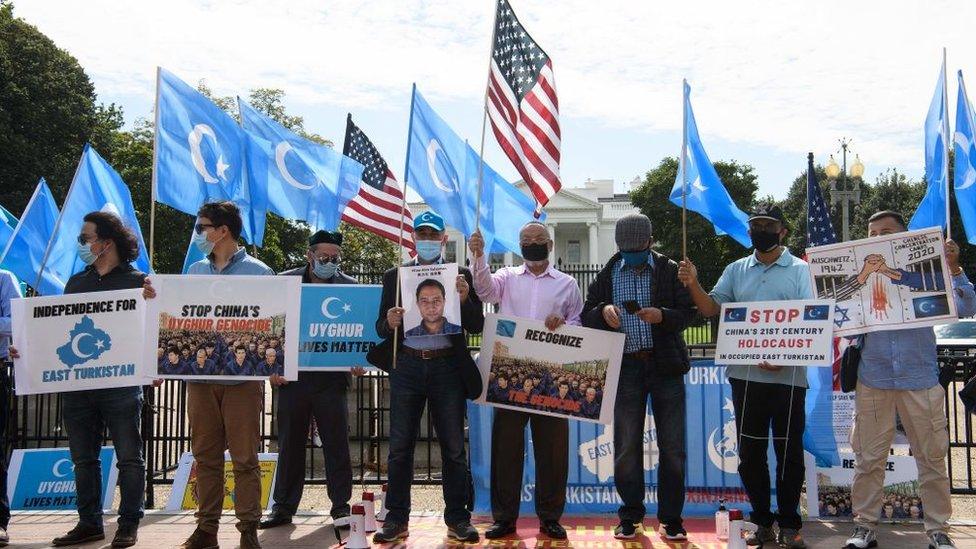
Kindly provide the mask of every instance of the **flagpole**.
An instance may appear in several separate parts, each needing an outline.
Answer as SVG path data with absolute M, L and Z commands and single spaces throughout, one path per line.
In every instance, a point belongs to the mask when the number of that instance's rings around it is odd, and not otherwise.
M 57 217 L 51 237 L 48 242 L 45 251 L 34 286 L 35 293 L 37 293 L 41 279 L 52 249 L 52 246 L 58 234 L 62 220 L 65 208 L 68 204 L 77 180 L 80 169 L 86 153 L 90 145 L 86 143 L 85 147 L 77 165 L 70 185 Z
M 408 143 L 405 162 L 404 179 L 400 213 L 400 229 L 398 247 L 398 254 L 402 254 L 404 234 L 404 217 L 406 209 L 406 198 L 409 175 L 410 146 L 414 108 L 414 102 L 416 95 L 416 84 L 413 83 L 412 88 L 410 106 L 410 112 L 408 124 Z M 398 333 L 400 325 L 394 328 L 393 341 L 393 361 L 392 368 L 396 368 L 397 359 L 398 337 Z M 399 306 L 401 297 L 401 286 L 399 272 L 397 272 L 396 281 L 396 288 L 394 306 Z M 398 268 L 400 262 L 398 257 Z
M 687 114 L 688 109 L 686 93 L 687 85 L 687 80 L 683 78 L 682 93 L 682 109 L 683 113 L 682 120 L 682 142 L 680 167 L 682 178 L 682 256 L 684 260 L 688 260 L 687 249 L 687 210 L 686 206 L 687 186 L 687 173 L 686 168 L 687 146 Z
M 946 50 L 944 46 L 943 51 L 943 65 L 942 69 L 943 79 L 943 103 L 944 109 L 943 113 L 944 147 L 944 167 L 946 176 L 945 181 L 945 192 L 946 238 L 951 240 L 951 206 L 950 187 L 948 173 L 949 165 L 948 167 L 949 149 L 954 141 L 949 132 L 948 94 L 947 77 Z
M 480 227 L 480 208 L 482 192 L 482 186 L 483 166 L 484 162 L 483 157 L 485 143 L 486 125 L 488 114 L 488 107 L 491 72 L 491 66 L 493 58 L 494 44 L 496 37 L 498 9 L 496 6 L 495 8 L 489 52 L 488 73 L 488 81 L 485 88 L 483 114 L 479 155 L 479 159 L 477 185 L 476 210 L 475 223 L 475 231 L 478 231 Z
M 807 236 L 811 235 L 810 226 L 810 185 L 813 169 L 813 152 L 808 152 L 807 160 L 808 159 L 807 181 L 806 190 L 806 228 Z M 806 241 L 806 247 L 810 247 L 810 242 Z
M 154 122 L 153 151 L 151 181 L 150 214 L 149 249 L 149 257 L 150 267 L 154 269 L 154 232 L 157 189 L 157 178 L 158 146 L 160 134 L 160 79 L 161 67 L 157 66 Z

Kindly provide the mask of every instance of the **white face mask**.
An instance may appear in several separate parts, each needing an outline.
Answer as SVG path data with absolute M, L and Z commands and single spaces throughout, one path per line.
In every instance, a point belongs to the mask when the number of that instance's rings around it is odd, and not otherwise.
M 201 233 L 193 235 L 192 241 L 199 251 L 203 253 L 206 256 L 212 252 L 217 242 L 212 242 L 208 239 L 207 232 L 205 231 Z

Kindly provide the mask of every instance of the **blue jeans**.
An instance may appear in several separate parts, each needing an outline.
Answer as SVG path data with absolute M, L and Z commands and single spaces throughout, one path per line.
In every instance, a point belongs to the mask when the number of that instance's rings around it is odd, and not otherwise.
M 686 395 L 683 375 L 660 376 L 653 373 L 650 366 L 638 360 L 623 358 L 614 411 L 614 475 L 615 485 L 623 503 L 618 512 L 620 520 L 635 523 L 642 521 L 645 513 L 644 498 L 644 429 L 647 399 L 651 398 L 651 409 L 655 424 L 659 458 L 657 473 L 658 520 L 663 524 L 680 525 L 685 495 L 686 441 Z
M 442 488 L 445 505 L 444 519 L 448 526 L 470 520 L 470 513 L 466 507 L 468 500 L 467 462 L 464 443 L 465 399 L 463 385 L 457 366 L 452 360 L 443 358 L 428 360 L 400 355 L 395 368 L 390 371 L 391 391 L 390 433 L 388 465 L 387 522 L 407 523 L 409 519 L 411 486 L 414 475 L 414 453 L 424 409 L 428 408 L 440 448 L 442 464 Z
M 100 452 L 103 441 L 103 431 L 107 425 L 117 456 L 119 474 L 118 481 L 121 496 L 118 524 L 137 525 L 143 516 L 146 474 L 142 451 L 143 447 L 140 429 L 143 398 L 142 387 L 123 387 L 62 393 L 62 420 L 67 433 L 76 482 L 77 503 L 80 522 L 98 528 L 102 528 L 102 486 Z

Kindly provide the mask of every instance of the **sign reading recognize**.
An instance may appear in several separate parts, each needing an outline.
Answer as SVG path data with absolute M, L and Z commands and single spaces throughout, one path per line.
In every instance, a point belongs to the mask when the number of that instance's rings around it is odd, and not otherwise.
M 101 388 L 136 386 L 147 383 L 142 339 L 144 331 L 145 305 L 141 289 L 82 293 L 59 296 L 22 298 L 12 300 L 13 343 L 21 355 L 15 362 L 15 392 L 19 395 L 74 391 Z
M 301 329 L 299 343 L 298 370 L 323 371 L 337 371 L 348 370 L 354 367 L 367 367 L 366 353 L 382 340 L 375 331 L 376 316 L 379 309 L 382 287 L 374 285 L 303 284 L 301 291 Z
M 832 300 L 797 300 L 793 301 L 781 301 L 726 303 L 722 305 L 715 355 L 715 363 L 721 365 L 755 365 L 763 361 L 778 366 L 807 366 L 830 367 L 832 363 L 832 345 L 834 304 Z

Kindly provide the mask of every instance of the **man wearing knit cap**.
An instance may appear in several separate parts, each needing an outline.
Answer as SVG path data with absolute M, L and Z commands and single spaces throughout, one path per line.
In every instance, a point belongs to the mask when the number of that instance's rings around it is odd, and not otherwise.
M 685 496 L 686 432 L 686 412 L 684 375 L 691 366 L 682 334 L 696 312 L 689 293 L 677 278 L 678 265 L 672 260 L 651 250 L 653 225 L 647 216 L 633 213 L 620 219 L 616 225 L 615 238 L 618 249 L 588 288 L 582 319 L 585 327 L 622 332 L 626 336 L 614 412 L 614 477 L 616 488 L 623 504 L 618 511 L 620 522 L 613 534 L 618 539 L 630 539 L 636 536 L 636 526 L 644 519 L 644 427 L 648 397 L 654 417 L 659 455 L 657 497 L 660 534 L 667 541 L 678 541 L 688 539 L 681 518 Z
M 351 378 L 346 372 L 319 372 L 303 371 L 298 374 L 298 382 L 288 382 L 278 375 L 273 381 L 278 387 L 279 394 L 277 411 L 279 455 L 274 494 L 274 504 L 271 514 L 260 523 L 260 528 L 265 529 L 291 523 L 303 493 L 306 464 L 306 449 L 310 420 L 314 419 L 322 441 L 328 495 L 332 505 L 330 513 L 337 526 L 346 526 L 350 510 L 349 502 L 352 490 L 352 470 L 348 440 L 348 416 L 347 393 Z M 279 273 L 286 276 L 302 276 L 302 283 L 325 284 L 358 284 L 358 280 L 340 272 L 342 233 L 321 230 L 310 236 L 306 255 L 307 263 L 300 267 Z M 356 375 L 362 375 L 363 369 L 357 366 L 352 372 Z

